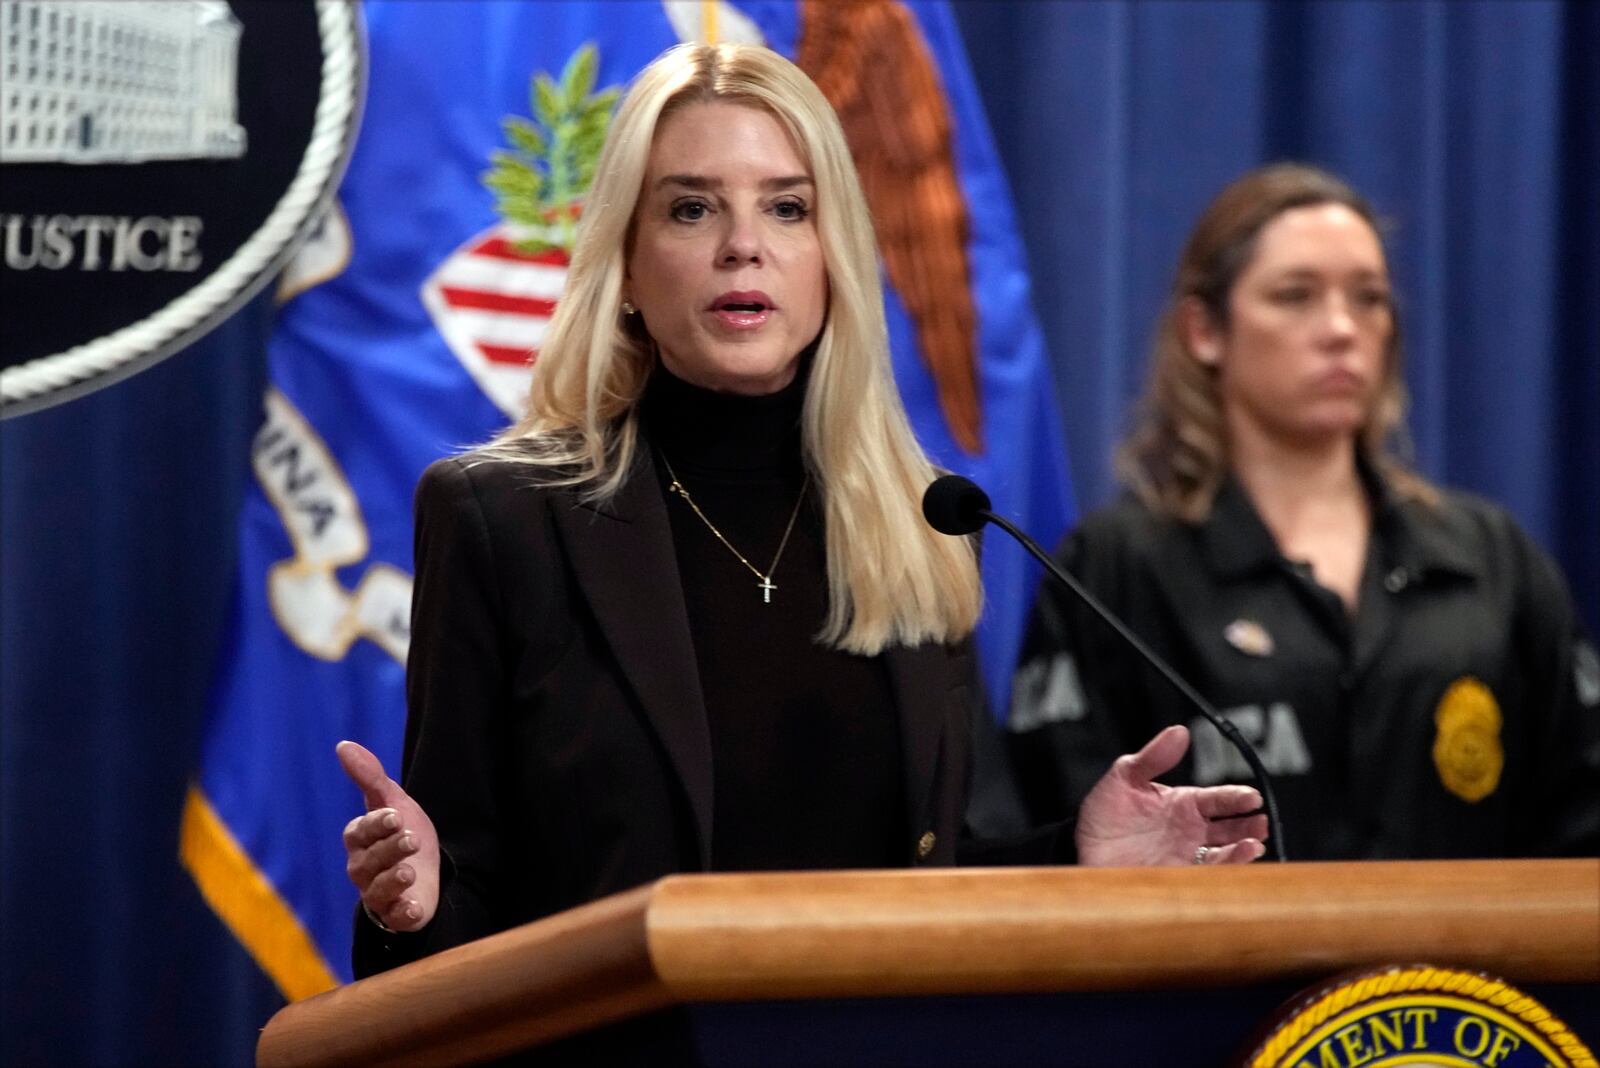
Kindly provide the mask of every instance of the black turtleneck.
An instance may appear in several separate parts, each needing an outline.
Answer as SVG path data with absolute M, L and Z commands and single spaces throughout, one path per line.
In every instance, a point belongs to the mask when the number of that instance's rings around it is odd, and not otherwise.
M 843 653 L 817 643 L 828 605 L 823 515 L 818 486 L 810 484 L 783 555 L 772 573 L 771 603 L 765 603 L 759 581 L 674 492 L 665 495 L 710 727 L 714 766 L 712 865 L 718 871 L 902 866 L 906 860 L 907 823 L 897 714 L 882 659 Z M 750 397 L 713 392 L 692 385 L 657 367 L 640 410 L 665 494 L 669 484 L 668 463 L 706 517 L 761 572 L 768 570 L 805 482 L 799 429 L 806 375 L 773 395 Z

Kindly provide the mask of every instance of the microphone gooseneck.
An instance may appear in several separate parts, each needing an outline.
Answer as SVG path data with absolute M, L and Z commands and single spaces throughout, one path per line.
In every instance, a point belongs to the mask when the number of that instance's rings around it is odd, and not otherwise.
M 1283 828 L 1271 779 L 1256 751 L 1232 723 L 1217 712 L 1193 687 L 1084 587 L 1076 578 L 1056 563 L 1031 537 L 991 509 L 989 496 L 974 483 L 958 475 L 945 475 L 935 480 L 925 492 L 922 503 L 925 518 L 936 531 L 956 536 L 974 533 L 991 522 L 1015 538 L 1058 581 L 1062 583 L 1174 687 L 1209 722 L 1233 745 L 1249 766 L 1262 795 L 1271 831 L 1269 838 L 1275 860 L 1288 861 L 1283 841 Z

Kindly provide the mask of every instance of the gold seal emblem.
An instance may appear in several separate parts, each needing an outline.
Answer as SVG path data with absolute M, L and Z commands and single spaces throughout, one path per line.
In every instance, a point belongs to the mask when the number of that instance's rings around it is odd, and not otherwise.
M 1471 1068 L 1596 1068 L 1594 1053 L 1561 1021 L 1535 999 L 1495 977 L 1418 964 L 1345 974 L 1316 990 L 1279 1015 L 1250 1054 L 1238 1063 L 1243 1068 L 1392 1068 L 1425 1065 Z
M 1472 804 L 1491 794 L 1498 787 L 1504 763 L 1504 753 L 1500 735 L 1503 717 L 1493 694 L 1480 680 L 1467 676 L 1452 683 L 1438 704 L 1434 716 L 1437 732 L 1431 752 L 1443 786 L 1462 799 Z

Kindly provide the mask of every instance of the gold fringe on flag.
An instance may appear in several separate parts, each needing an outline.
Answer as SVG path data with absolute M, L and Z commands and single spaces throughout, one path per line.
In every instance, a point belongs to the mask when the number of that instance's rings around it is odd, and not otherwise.
M 339 982 L 296 915 L 240 846 L 197 785 L 189 787 L 180 827 L 180 859 L 199 887 L 203 897 L 290 1001 L 300 1000 L 336 987 Z

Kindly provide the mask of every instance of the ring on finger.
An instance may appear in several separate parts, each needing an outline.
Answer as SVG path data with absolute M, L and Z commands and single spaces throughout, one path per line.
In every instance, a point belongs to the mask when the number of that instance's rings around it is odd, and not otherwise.
M 1198 865 L 1202 865 L 1206 863 L 1206 859 L 1211 851 L 1211 847 L 1203 844 L 1198 846 L 1194 854 L 1193 860 L 1193 864 Z

